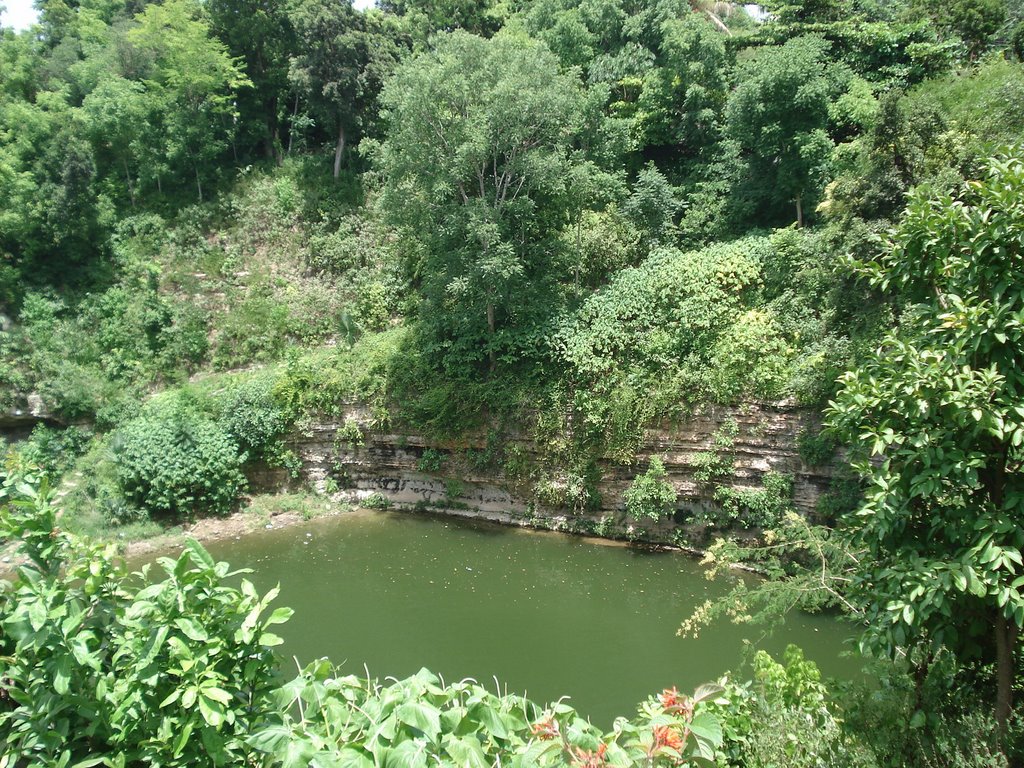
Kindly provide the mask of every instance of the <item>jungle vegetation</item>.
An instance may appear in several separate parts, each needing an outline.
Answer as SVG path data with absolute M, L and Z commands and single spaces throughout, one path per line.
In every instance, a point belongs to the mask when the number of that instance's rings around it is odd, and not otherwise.
M 38 0 L 39 24 L 0 36 L 0 409 L 20 408 L 30 392 L 44 404 L 50 420 L 8 452 L 0 474 L 3 538 L 22 542 L 28 561 L 0 592 L 0 766 L 191 765 L 200 753 L 216 765 L 494 765 L 656 765 L 710 757 L 721 765 L 1020 765 L 1018 638 L 1024 623 L 1022 447 L 1024 443 L 1024 8 L 1018 0 L 775 0 L 752 15 L 738 5 L 697 0 L 385 0 L 365 11 L 339 0 Z M 752 684 L 653 698 L 617 733 L 601 734 L 570 712 L 440 684 L 427 673 L 389 687 L 312 667 L 281 688 L 276 677 L 266 598 L 220 584 L 228 570 L 196 546 L 161 566 L 168 578 L 140 587 L 82 534 L 139 534 L 179 520 L 233 510 L 244 491 L 247 461 L 299 469 L 284 435 L 353 398 L 369 405 L 376 424 L 436 436 L 486 432 L 487 448 L 463 459 L 528 484 L 539 503 L 577 513 L 596 508 L 600 460 L 633 469 L 626 507 L 639 522 L 671 517 L 676 499 L 660 460 L 636 460 L 644 427 L 681 420 L 700 405 L 787 401 L 822 414 L 824 429 L 801 438 L 804 461 L 847 468 L 812 521 L 792 515 L 790 478 L 774 475 L 745 495 L 715 484 L 730 471 L 731 435 L 724 429 L 698 469 L 721 508 L 700 522 L 716 532 L 749 531 L 711 549 L 718 564 L 745 557 L 773 578 L 687 620 L 688 632 L 718 614 L 774 616 L 793 606 L 848 614 L 882 682 L 870 691 L 826 685 L 795 650 L 783 664 L 760 657 Z M 534 436 L 547 461 L 527 467 L 503 439 L 512 425 Z M 51 489 L 63 483 L 65 511 L 57 527 Z M 446 458 L 424 453 L 426 472 Z

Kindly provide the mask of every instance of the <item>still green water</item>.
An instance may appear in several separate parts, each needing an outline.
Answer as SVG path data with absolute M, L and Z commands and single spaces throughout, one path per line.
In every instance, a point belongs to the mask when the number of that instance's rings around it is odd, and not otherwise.
M 567 694 L 574 707 L 606 728 L 618 714 L 630 715 L 645 696 L 674 685 L 685 691 L 741 665 L 747 641 L 777 654 L 791 641 L 800 645 L 828 676 L 856 675 L 857 662 L 840 656 L 848 647 L 849 627 L 824 616 L 795 616 L 766 640 L 763 628 L 725 624 L 712 627 L 698 639 L 677 638 L 675 629 L 696 605 L 728 588 L 724 581 L 708 582 L 698 562 L 679 553 L 647 552 L 576 537 L 417 515 L 380 512 L 357 512 L 280 530 L 268 530 L 209 546 L 215 557 L 255 571 L 250 577 L 262 591 L 280 583 L 281 593 L 275 604 L 294 607 L 296 614 L 280 631 L 285 640 L 282 652 L 303 662 L 327 655 L 349 673 L 404 677 L 426 666 L 450 681 L 468 677 L 493 685 L 495 676 L 509 692 L 524 693 L 543 703 Z

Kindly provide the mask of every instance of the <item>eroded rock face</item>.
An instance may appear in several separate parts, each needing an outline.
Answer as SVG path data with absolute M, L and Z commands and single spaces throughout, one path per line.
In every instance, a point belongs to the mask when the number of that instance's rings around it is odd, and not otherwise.
M 817 416 L 810 411 L 786 404 L 703 408 L 682 424 L 645 430 L 636 465 L 625 466 L 609 460 L 600 460 L 599 507 L 581 514 L 544 503 L 534 491 L 537 472 L 558 476 L 528 436 L 508 435 L 504 448 L 514 448 L 522 464 L 532 468 L 533 478 L 511 477 L 503 467 L 477 470 L 467 458 L 467 450 L 486 450 L 485 435 L 449 441 L 427 440 L 418 435 L 375 430 L 369 410 L 359 405 L 349 405 L 339 415 L 315 421 L 287 441 L 302 463 L 301 478 L 318 489 L 357 502 L 377 493 L 395 507 L 419 507 L 512 523 L 595 531 L 600 524 L 610 533 L 657 540 L 667 538 L 676 527 L 671 520 L 656 524 L 639 524 L 625 516 L 623 495 L 637 474 L 644 471 L 652 455 L 662 458 L 669 481 L 678 492 L 679 517 L 716 506 L 712 490 L 695 478 L 701 455 L 716 449 L 715 435 L 734 433 L 728 454 L 733 466 L 718 484 L 739 489 L 759 489 L 767 472 L 781 473 L 793 478 L 793 504 L 802 514 L 813 515 L 819 497 L 828 490 L 833 474 L 831 467 L 810 467 L 801 460 L 797 445 L 802 430 L 817 428 Z M 249 476 L 252 490 L 275 490 L 288 484 L 284 471 L 256 466 Z M 432 458 L 443 457 L 438 471 L 425 471 L 424 452 L 430 449 Z
M 13 405 L 0 411 L 0 432 L 9 437 L 16 437 L 21 432 L 29 432 L 38 423 L 56 424 L 58 421 L 48 407 L 41 396 L 36 393 L 30 393 L 26 395 L 19 394 L 15 396 Z

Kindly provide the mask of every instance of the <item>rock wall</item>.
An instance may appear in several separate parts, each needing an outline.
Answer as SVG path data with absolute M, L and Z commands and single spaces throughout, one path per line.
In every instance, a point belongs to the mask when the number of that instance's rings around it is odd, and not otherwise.
M 510 477 L 501 469 L 478 470 L 467 458 L 467 449 L 485 450 L 486 436 L 448 441 L 428 440 L 418 435 L 375 430 L 368 410 L 352 404 L 335 416 L 315 420 L 288 438 L 289 447 L 301 458 L 300 479 L 325 492 L 356 502 L 374 496 L 396 507 L 427 509 L 511 523 L 666 541 L 677 526 L 671 521 L 641 525 L 625 516 L 623 495 L 637 473 L 645 471 L 649 457 L 662 457 L 670 483 L 678 490 L 679 519 L 716 505 L 709 489 L 698 483 L 694 476 L 699 456 L 715 449 L 715 437 L 728 423 L 737 429 L 732 443 L 733 470 L 719 484 L 736 488 L 759 488 L 766 473 L 777 472 L 793 477 L 793 505 L 804 514 L 813 515 L 818 498 L 828 489 L 832 478 L 831 468 L 806 466 L 796 448 L 801 431 L 818 426 L 816 414 L 784 403 L 735 407 L 706 407 L 681 424 L 646 430 L 635 466 L 624 466 L 609 460 L 600 461 L 599 508 L 578 516 L 563 508 L 547 506 L 538 500 L 531 478 Z M 290 482 L 284 471 L 261 466 L 250 471 L 250 486 L 257 491 L 281 489 Z M 537 471 L 547 471 L 536 445 L 524 435 L 510 435 L 505 443 Z M 425 450 L 444 457 L 437 472 L 423 471 Z M 699 546 L 701 530 L 695 530 L 686 538 Z
M 13 396 L 11 403 L 8 407 L 0 409 L 0 438 L 11 441 L 22 439 L 28 436 L 36 425 L 41 423 L 56 426 L 60 425 L 60 421 L 54 417 L 40 395 L 33 393 L 25 395 L 17 394 Z

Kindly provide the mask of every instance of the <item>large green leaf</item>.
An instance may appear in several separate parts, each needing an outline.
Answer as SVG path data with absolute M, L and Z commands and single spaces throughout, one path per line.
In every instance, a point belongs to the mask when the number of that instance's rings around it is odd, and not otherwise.
M 409 702 L 397 707 L 396 714 L 398 720 L 421 731 L 432 741 L 436 740 L 441 730 L 440 721 L 440 713 L 438 709 L 428 704 L 420 702 Z

